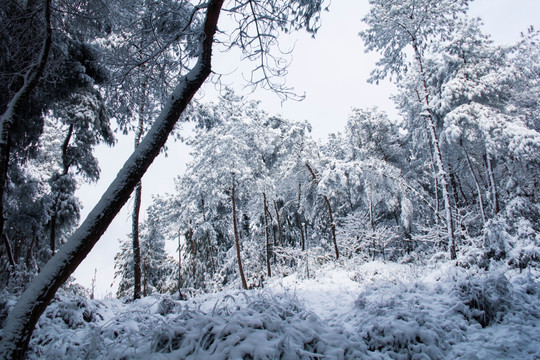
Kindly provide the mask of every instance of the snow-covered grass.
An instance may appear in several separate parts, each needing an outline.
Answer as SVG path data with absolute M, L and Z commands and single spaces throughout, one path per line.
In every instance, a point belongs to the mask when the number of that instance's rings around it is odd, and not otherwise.
M 88 300 L 83 298 L 63 297 L 49 307 L 40 321 L 30 345 L 29 359 L 252 359 L 540 359 L 540 286 L 538 272 L 528 268 L 522 273 L 495 266 L 488 272 L 476 267 L 465 269 L 447 261 L 429 266 L 376 262 L 360 264 L 350 259 L 337 265 L 328 263 L 311 271 L 309 279 L 299 274 L 270 279 L 264 289 L 244 291 L 229 289 L 219 293 L 198 295 L 186 301 L 179 301 L 168 295 L 155 295 L 130 303 L 123 303 L 118 300 Z

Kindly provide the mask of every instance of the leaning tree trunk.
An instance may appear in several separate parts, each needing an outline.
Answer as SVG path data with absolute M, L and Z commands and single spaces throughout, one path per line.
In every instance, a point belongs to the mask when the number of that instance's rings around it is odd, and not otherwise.
M 181 115 L 195 94 L 211 72 L 211 63 L 212 45 L 223 0 L 211 0 L 208 5 L 204 28 L 201 53 L 195 67 L 187 74 L 181 77 L 169 100 L 136 151 L 132 154 L 93 210 L 66 243 L 46 265 L 21 296 L 6 320 L 0 344 L 0 359 L 22 359 L 27 348 L 36 323 L 58 289 L 68 278 L 85 258 L 129 198 L 135 187 L 160 151 Z
M 248 289 L 247 282 L 244 274 L 240 250 L 239 238 L 237 222 L 236 206 L 235 193 L 235 189 L 234 174 L 233 176 L 232 193 L 231 193 L 233 212 L 233 224 L 235 243 L 239 272 L 243 288 L 246 290 Z

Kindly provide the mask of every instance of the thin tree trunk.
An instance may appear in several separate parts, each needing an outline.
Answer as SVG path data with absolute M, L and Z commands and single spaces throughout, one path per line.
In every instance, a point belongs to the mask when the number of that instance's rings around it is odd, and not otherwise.
M 412 43 L 416 59 L 420 69 L 420 73 L 422 77 L 422 84 L 424 93 L 423 100 L 428 110 L 428 114 L 426 118 L 428 121 L 428 128 L 431 138 L 436 162 L 438 169 L 437 174 L 441 183 L 441 187 L 443 194 L 447 225 L 447 230 L 449 241 L 449 247 L 450 257 L 452 260 L 456 259 L 456 251 L 454 229 L 452 215 L 452 209 L 450 199 L 448 175 L 444 168 L 444 165 L 435 126 L 435 116 L 431 107 L 428 88 L 424 71 L 420 52 L 415 39 L 413 37 Z
M 143 281 L 143 295 L 144 297 L 148 296 L 147 281 L 147 266 L 146 261 L 145 261 L 142 267 Z
M 142 191 L 142 183 L 140 180 L 135 188 L 134 195 L 134 199 L 132 215 L 132 241 L 134 281 L 134 291 L 133 296 L 134 300 L 141 298 L 141 256 L 139 232 L 140 214 Z M 138 118 L 138 126 L 135 134 L 134 143 L 134 149 L 137 149 L 140 143 L 144 130 L 144 121 L 145 105 L 146 87 L 143 81 L 142 88 L 142 93 L 139 100 L 140 104 Z
M 301 191 L 301 183 L 299 183 L 298 186 L 298 209 L 296 213 L 297 223 L 300 230 L 301 238 L 301 247 L 302 251 L 305 251 L 305 236 L 303 226 L 303 224 L 301 220 L 300 211 Z
M 329 216 L 331 224 L 331 233 L 335 252 L 336 260 L 339 259 L 339 253 L 336 239 L 335 228 L 335 223 L 334 223 L 332 210 L 330 202 L 327 196 L 325 194 L 324 199 L 328 207 Z
M 459 203 L 457 188 L 457 185 L 455 175 L 453 171 L 450 167 L 450 165 L 447 165 L 449 169 L 448 175 L 449 173 L 450 188 L 452 189 L 451 194 L 452 192 L 452 197 L 454 201 L 455 206 L 457 207 Z
M 268 212 L 267 201 L 266 195 L 267 194 L 263 193 L 264 205 L 264 213 L 265 225 L 266 247 L 266 259 L 267 271 L 268 277 L 271 277 L 271 269 L 270 262 L 271 252 L 269 234 Z
M 270 219 L 271 228 L 272 232 L 273 241 L 271 245 L 272 246 L 272 250 L 275 246 L 277 246 L 276 228 L 274 224 L 274 219 L 271 213 L 268 209 L 268 206 L 266 210 L 266 213 L 267 215 Z M 276 253 L 275 251 L 272 251 L 274 262 L 275 263 L 277 262 L 277 258 Z
M 375 261 L 376 251 L 375 232 L 373 214 L 373 204 L 370 196 L 369 203 L 369 213 L 370 225 L 372 232 L 371 231 L 372 243 L 372 260 Z
M 233 212 L 233 223 L 235 242 L 239 272 L 241 279 L 242 285 L 245 290 L 249 289 L 248 288 L 244 273 L 242 264 L 240 248 L 238 231 L 237 222 L 236 208 L 235 191 L 235 185 L 234 176 L 233 174 L 232 187 L 232 195 L 231 193 Z
M 37 236 L 34 236 L 27 249 L 26 257 L 25 262 L 27 268 L 29 271 L 32 267 L 32 263 L 36 264 L 35 263 L 35 262 L 33 254 L 34 246 L 36 245 L 37 241 Z M 37 269 L 37 264 L 36 267 Z
M 182 286 L 182 263 L 181 244 L 181 234 L 179 231 L 178 238 L 178 285 L 179 293 Z
M 339 253 L 336 239 L 335 230 L 335 224 L 333 220 L 333 217 L 331 205 L 329 200 L 327 196 L 325 194 L 323 197 L 328 207 L 330 223 L 331 223 L 331 233 L 335 252 L 336 260 L 339 259 Z M 306 163 L 306 167 L 307 167 L 312 176 L 313 180 L 317 180 L 315 173 L 309 164 L 310 163 Z
M 15 266 L 16 265 L 12 247 L 9 239 L 7 235 L 7 234 L 4 233 L 2 237 L 3 239 L 7 254 L 10 265 L 14 268 Z
M 456 259 L 456 252 L 454 230 L 450 198 L 450 194 L 448 188 L 447 174 L 444 169 L 441 152 L 439 146 L 438 142 L 438 138 L 436 134 L 434 121 L 432 115 L 428 116 L 429 123 L 429 127 L 434 145 L 435 152 L 435 156 L 439 170 L 438 173 L 441 184 L 445 209 L 448 236 L 449 240 L 449 247 L 450 257 L 452 260 Z
M 180 79 L 169 100 L 140 145 L 127 161 L 98 203 L 68 241 L 44 267 L 21 296 L 6 320 L 0 344 L 0 357 L 7 359 L 22 359 L 27 348 L 36 323 L 58 289 L 68 278 L 85 258 L 129 198 L 136 185 L 160 151 L 184 110 L 211 72 L 211 63 L 212 45 L 223 0 L 210 0 L 207 8 L 201 54 L 197 63 L 191 71 Z
M 284 247 L 284 243 L 283 236 L 282 228 L 280 220 L 279 212 L 276 201 L 275 200 L 273 201 L 276 214 L 276 217 L 279 234 L 280 242 L 281 247 Z
M 440 207 L 439 190 L 439 186 L 438 177 L 439 177 L 436 170 L 435 161 L 433 155 L 433 151 L 430 151 L 431 161 L 431 165 L 433 173 L 434 184 L 435 202 L 436 204 L 434 212 L 435 220 L 437 224 L 439 223 L 440 219 Z
M 300 216 L 297 212 L 296 216 L 297 218 L 297 223 L 300 230 L 301 240 L 301 250 L 304 251 L 305 249 L 305 236 L 303 227 L 303 223 L 301 221 Z
M 478 195 L 478 201 L 483 222 L 484 226 L 486 222 L 486 217 L 483 204 L 482 195 L 482 191 L 477 177 L 472 166 L 469 155 L 465 148 L 461 146 L 466 156 L 467 164 L 472 176 L 476 186 Z
M 305 247 L 302 249 L 305 250 L 307 249 L 309 244 L 309 240 L 307 228 L 307 224 L 305 221 L 303 224 L 304 228 L 305 243 Z
M 182 285 L 182 257 L 181 250 L 182 252 L 181 239 L 181 233 L 179 230 L 178 235 L 178 288 L 179 300 L 181 300 L 184 298 L 181 291 Z
M 496 184 L 492 167 L 492 164 L 489 153 L 486 150 L 486 159 L 488 176 L 490 183 L 491 195 L 491 199 L 493 211 L 494 215 L 498 214 L 499 210 L 498 199 L 498 195 L 497 191 Z
M 134 196 L 134 205 L 132 215 L 132 247 L 133 253 L 134 287 L 133 299 L 135 300 L 141 298 L 141 253 L 140 249 L 139 228 L 139 221 L 141 202 L 142 186 L 140 181 L 135 187 Z
M 204 197 L 203 197 L 201 193 L 201 203 L 202 209 L 203 221 L 206 222 L 205 205 Z
M 191 219 L 189 223 L 188 238 L 191 247 L 192 261 L 192 273 L 193 281 L 195 281 L 196 275 L 196 250 L 193 237 L 194 232 L 192 226 L 192 221 Z

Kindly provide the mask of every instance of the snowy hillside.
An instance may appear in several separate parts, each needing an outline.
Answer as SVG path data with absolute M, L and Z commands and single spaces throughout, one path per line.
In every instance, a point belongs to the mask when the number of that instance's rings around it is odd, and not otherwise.
M 350 260 L 339 265 L 327 264 L 313 270 L 310 279 L 294 274 L 281 278 L 275 277 L 262 289 L 243 291 L 228 289 L 212 294 L 202 294 L 181 302 L 168 295 L 155 295 L 133 302 L 123 303 L 118 300 L 89 300 L 64 296 L 53 303 L 47 310 L 34 334 L 28 355 L 30 359 L 348 359 L 534 359 L 540 357 L 540 289 L 537 271 L 528 269 L 521 274 L 516 270 L 494 270 L 487 272 L 476 267 L 467 269 L 447 262 L 428 267 L 406 264 L 372 262 L 361 264 Z

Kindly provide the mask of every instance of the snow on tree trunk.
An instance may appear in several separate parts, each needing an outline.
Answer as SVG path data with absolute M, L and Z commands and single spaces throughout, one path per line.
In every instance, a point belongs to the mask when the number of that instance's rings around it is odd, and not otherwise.
M 126 162 L 114 180 L 85 220 L 66 243 L 46 265 L 21 296 L 6 320 L 0 344 L 0 357 L 6 359 L 22 359 L 27 348 L 36 323 L 60 287 L 75 270 L 88 254 L 128 199 L 136 185 L 162 148 L 174 126 L 193 97 L 211 72 L 211 63 L 212 45 L 223 0 L 212 0 L 208 5 L 204 27 L 204 33 L 201 52 L 198 61 L 192 70 L 180 79 L 169 100 L 141 143 Z M 2 115 L 2 128 L 4 128 L 4 115 Z
M 339 259 L 339 253 L 336 238 L 335 228 L 335 224 L 333 218 L 332 208 L 329 200 L 327 196 L 324 196 L 324 199 L 328 207 L 329 217 L 331 225 L 331 233 L 335 252 L 336 260 Z
M 433 120 L 433 116 L 431 114 L 427 117 L 428 121 L 428 125 L 434 147 L 436 163 L 437 163 L 438 171 L 437 175 L 441 184 L 441 188 L 443 193 L 443 198 L 445 209 L 449 244 L 450 259 L 456 259 L 456 253 L 453 223 L 449 189 L 448 188 L 448 181 L 446 172 L 444 170 L 441 151 L 439 146 L 438 139 L 435 129 L 435 125 Z
M 267 199 L 265 193 L 263 193 L 264 205 L 264 217 L 265 223 L 266 249 L 266 257 L 267 273 L 268 277 L 271 277 L 271 268 L 270 263 L 271 251 L 269 235 L 268 213 Z
M 233 224 L 235 243 L 239 272 L 243 288 L 246 290 L 248 289 L 247 282 L 245 278 L 241 257 L 237 221 L 236 207 L 234 174 L 233 173 L 232 186 L 232 193 L 231 193 L 233 213 Z
M 428 123 L 428 130 L 430 134 L 435 158 L 438 170 L 437 175 L 440 181 L 445 209 L 450 257 L 452 260 L 456 258 L 455 240 L 451 206 L 449 188 L 448 174 L 444 169 L 444 164 L 442 158 L 442 154 L 440 149 L 438 136 L 436 131 L 435 122 L 435 117 L 431 107 L 429 93 L 421 55 L 419 50 L 419 46 L 414 38 L 411 40 L 415 55 L 415 59 L 419 68 L 423 90 L 423 96 L 421 102 L 423 102 L 426 107 L 427 113 L 425 117 Z
M 279 234 L 280 244 L 282 248 L 284 245 L 284 241 L 282 227 L 279 214 L 279 210 L 278 209 L 276 200 L 273 201 L 276 214 L 276 218 Z
M 496 184 L 493 172 L 491 159 L 489 154 L 486 150 L 486 158 L 488 177 L 490 182 L 491 194 L 492 199 L 491 199 L 493 211 L 493 214 L 496 215 L 499 211 L 498 200 L 498 196 L 496 186 Z

